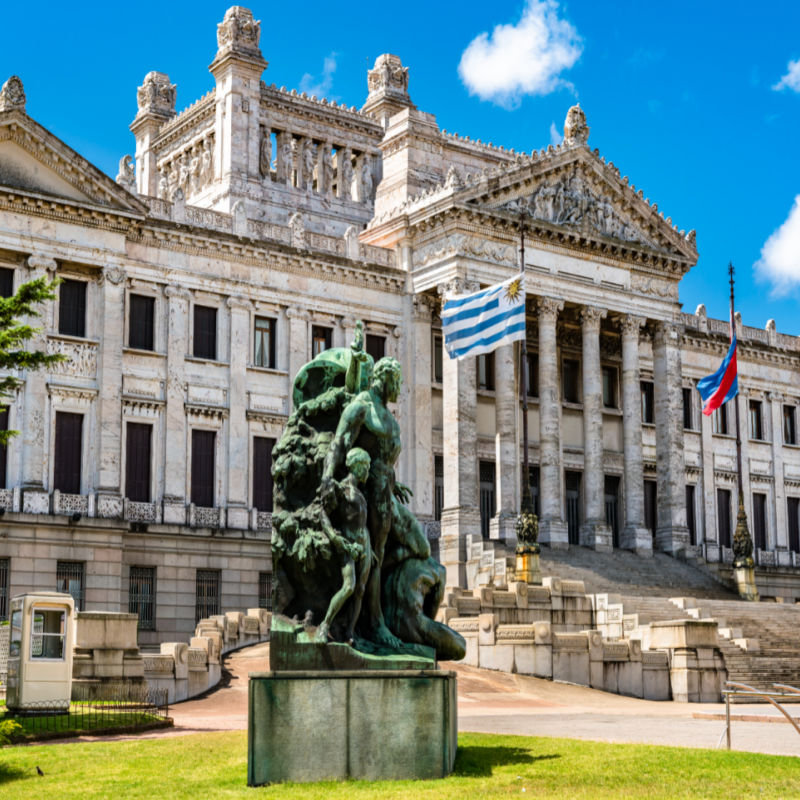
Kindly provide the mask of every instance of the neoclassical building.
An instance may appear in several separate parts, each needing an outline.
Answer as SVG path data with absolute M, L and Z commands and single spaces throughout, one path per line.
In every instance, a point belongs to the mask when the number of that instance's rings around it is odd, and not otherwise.
M 150 71 L 136 93 L 135 158 L 124 156 L 114 181 L 27 115 L 23 82 L 12 76 L 0 92 L 0 290 L 4 295 L 37 274 L 61 278 L 57 301 L 46 306 L 35 346 L 68 357 L 51 371 L 26 373 L 1 422 L 19 432 L 0 459 L 0 618 L 11 595 L 34 589 L 71 590 L 81 607 L 139 612 L 142 643 L 188 633 L 200 615 L 268 603 L 270 582 L 271 449 L 291 410 L 291 380 L 300 366 L 323 348 L 349 345 L 358 319 L 364 320 L 369 353 L 399 359 L 406 379 L 396 410 L 406 442 L 399 471 L 453 585 L 499 579 L 514 545 L 514 520 L 521 492 L 521 373 L 514 345 L 480 358 L 452 361 L 443 351 L 438 309 L 444 297 L 501 281 L 520 270 L 520 243 L 524 240 L 528 325 L 531 486 L 540 519 L 541 541 L 555 548 L 658 550 L 715 563 L 729 561 L 736 500 L 734 409 L 703 418 L 695 381 L 716 369 L 728 345 L 728 323 L 680 309 L 679 280 L 697 261 L 695 233 L 682 231 L 588 143 L 589 129 L 579 107 L 569 110 L 563 144 L 524 154 L 445 132 L 410 100 L 408 70 L 395 55 L 381 55 L 368 73 L 368 95 L 361 110 L 265 83 L 259 24 L 246 8 L 232 7 L 218 27 L 212 90 L 179 114 L 168 75 Z M 795 596 L 794 567 L 800 565 L 800 440 L 797 429 L 800 392 L 800 339 L 738 323 L 745 500 L 762 570 L 781 574 L 786 596 Z

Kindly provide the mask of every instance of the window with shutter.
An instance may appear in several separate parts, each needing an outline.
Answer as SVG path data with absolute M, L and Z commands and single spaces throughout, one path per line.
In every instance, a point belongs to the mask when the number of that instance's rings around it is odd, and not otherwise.
M 376 362 L 385 356 L 385 337 L 373 334 L 366 334 L 366 351 L 373 359 Z
M 129 347 L 152 351 L 154 347 L 154 316 L 155 298 L 147 296 L 133 294 L 129 295 Z
M 0 268 L 0 296 L 5 298 L 10 297 L 14 294 L 14 270 L 9 268 Z
M 126 426 L 126 497 L 130 500 L 137 502 L 150 502 L 151 452 L 152 425 L 128 422 Z
M 65 412 L 57 412 L 55 429 L 54 478 L 53 488 L 69 494 L 79 494 L 81 489 L 82 431 L 83 415 Z
M 254 362 L 254 366 L 269 368 L 275 368 L 275 326 L 276 322 L 273 318 L 256 317 L 255 321 Z
M 253 441 L 253 506 L 260 511 L 271 512 L 273 508 L 273 484 L 271 472 L 272 462 L 272 450 L 275 444 L 275 438 L 255 437 Z
M 64 279 L 59 288 L 59 333 L 80 337 L 84 337 L 86 328 L 86 282 L 76 280 Z
M 331 348 L 332 342 L 332 329 L 328 327 L 315 325 L 312 328 L 312 357 L 316 357 L 320 353 Z
M 194 314 L 193 355 L 198 358 L 204 358 L 213 360 L 217 359 L 217 308 L 195 305 Z
M 214 489 L 215 455 L 215 433 L 211 431 L 197 430 L 192 430 L 191 481 L 191 502 L 200 507 L 214 507 L 215 494 Z

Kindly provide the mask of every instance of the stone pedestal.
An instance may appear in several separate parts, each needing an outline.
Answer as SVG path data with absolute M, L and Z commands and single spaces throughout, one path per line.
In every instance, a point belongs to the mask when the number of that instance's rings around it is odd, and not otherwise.
M 733 572 L 740 598 L 749 601 L 759 601 L 759 595 L 755 580 L 754 566 L 735 566 Z
M 540 566 L 539 552 L 536 552 L 518 547 L 516 553 L 516 562 L 515 575 L 517 580 L 525 582 L 527 584 L 542 585 L 542 576 Z
M 288 781 L 426 779 L 445 777 L 453 771 L 457 742 L 456 677 L 454 672 L 398 670 L 393 671 L 283 672 L 250 673 L 249 687 L 248 732 L 248 784 L 254 786 Z

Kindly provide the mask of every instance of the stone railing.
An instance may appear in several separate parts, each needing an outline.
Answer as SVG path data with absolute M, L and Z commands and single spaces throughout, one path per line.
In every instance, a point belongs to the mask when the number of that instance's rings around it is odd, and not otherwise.
M 63 493 L 58 490 L 53 490 L 53 513 L 66 515 L 70 516 L 74 514 L 88 515 L 90 508 L 90 499 L 88 495 L 73 494 Z

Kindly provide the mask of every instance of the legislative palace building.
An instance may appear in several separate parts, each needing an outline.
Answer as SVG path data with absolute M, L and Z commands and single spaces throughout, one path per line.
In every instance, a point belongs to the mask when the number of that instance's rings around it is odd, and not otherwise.
M 563 143 L 523 154 L 445 131 L 412 101 L 408 70 L 396 55 L 381 55 L 367 74 L 367 97 L 361 109 L 268 84 L 259 25 L 248 9 L 232 7 L 217 28 L 212 90 L 178 114 L 175 87 L 163 72 L 148 72 L 136 94 L 135 155 L 123 157 L 114 181 L 29 116 L 23 82 L 12 76 L 0 92 L 0 291 L 6 295 L 34 276 L 60 277 L 57 301 L 46 304 L 33 348 L 67 356 L 48 371 L 20 372 L 21 386 L 0 421 L 17 432 L 0 459 L 0 617 L 7 615 L 9 596 L 32 590 L 70 590 L 81 608 L 138 612 L 143 644 L 190 632 L 197 618 L 221 610 L 270 603 L 271 450 L 291 411 L 291 381 L 300 367 L 324 348 L 350 346 L 358 320 L 363 320 L 369 354 L 399 359 L 405 379 L 395 410 L 404 434 L 398 478 L 414 490 L 412 502 L 453 585 L 469 585 L 509 562 L 521 492 L 522 390 L 528 393 L 530 480 L 543 543 L 553 548 L 656 550 L 713 564 L 730 562 L 737 501 L 734 403 L 703 417 L 695 382 L 716 369 L 729 345 L 729 323 L 681 310 L 678 284 L 698 260 L 695 231 L 683 231 L 591 145 L 586 117 L 577 105 L 567 113 Z M 800 338 L 737 322 L 744 498 L 761 574 L 781 577 L 788 597 L 800 598 L 799 508 L 800 504 Z M 502 281 L 520 270 L 520 231 L 524 229 L 529 380 L 520 386 L 519 345 L 508 345 L 487 356 L 452 361 L 443 350 L 439 312 L 443 299 Z

